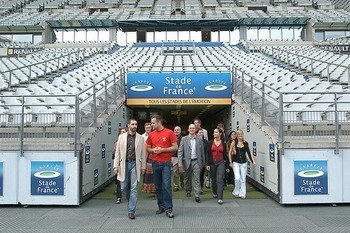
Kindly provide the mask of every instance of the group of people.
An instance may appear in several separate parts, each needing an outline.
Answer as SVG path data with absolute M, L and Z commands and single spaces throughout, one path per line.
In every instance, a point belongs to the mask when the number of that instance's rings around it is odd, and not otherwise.
M 223 204 L 224 177 L 229 165 L 233 168 L 235 179 L 235 187 L 232 193 L 235 197 L 246 198 L 246 185 L 247 155 L 255 166 L 255 161 L 251 154 L 248 143 L 244 139 L 243 131 L 231 132 L 226 144 L 223 125 L 219 124 L 213 131 L 213 139 L 208 142 L 208 131 L 202 128 L 200 119 L 195 119 L 193 124 L 188 125 L 188 135 L 182 137 L 180 126 L 176 126 L 173 131 L 164 127 L 162 117 L 158 115 L 151 116 L 151 122 L 145 124 L 145 134 L 141 135 L 137 133 L 137 122 L 134 118 L 129 120 L 126 132 L 120 134 L 115 146 L 114 171 L 116 177 L 117 191 L 117 203 L 120 203 L 121 191 L 125 191 L 127 201 L 128 217 L 134 220 L 137 201 L 137 189 L 141 176 L 143 176 L 142 190 L 148 192 L 155 192 L 158 206 L 157 214 L 165 213 L 169 218 L 174 218 L 172 196 L 172 172 L 173 174 L 173 190 L 185 189 L 187 198 L 192 196 L 192 182 L 193 184 L 195 202 L 201 202 L 200 196 L 203 192 L 204 176 L 206 172 L 210 174 L 213 197 L 217 199 L 218 204 Z M 118 184 L 122 187 L 118 190 Z

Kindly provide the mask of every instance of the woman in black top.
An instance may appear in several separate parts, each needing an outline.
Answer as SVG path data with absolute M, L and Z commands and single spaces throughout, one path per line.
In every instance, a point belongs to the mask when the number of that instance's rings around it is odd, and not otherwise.
M 237 139 L 231 147 L 229 155 L 233 154 L 233 164 L 232 161 L 232 157 L 230 155 L 229 157 L 230 162 L 230 166 L 233 167 L 235 178 L 235 187 L 232 193 L 235 197 L 239 197 L 245 199 L 246 197 L 246 185 L 247 163 L 247 154 L 249 158 L 253 165 L 256 165 L 254 158 L 252 156 L 250 151 L 248 142 L 244 140 L 244 134 L 242 130 L 238 130 L 237 133 Z

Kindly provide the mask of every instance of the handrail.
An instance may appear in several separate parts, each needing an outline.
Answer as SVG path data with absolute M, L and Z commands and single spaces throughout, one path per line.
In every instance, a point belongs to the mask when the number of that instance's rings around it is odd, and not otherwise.
M 295 53 L 291 51 L 278 48 L 277 48 L 273 46 L 259 46 L 252 44 L 251 44 L 256 50 L 262 53 L 268 54 L 274 58 L 281 60 L 280 57 L 281 57 L 280 52 L 285 53 L 287 56 L 287 61 L 289 64 L 289 55 L 293 55 L 297 57 L 298 58 L 298 62 L 297 66 L 300 72 L 300 68 L 301 70 L 300 58 L 304 58 L 305 59 L 310 60 L 311 64 L 312 77 L 314 76 L 315 72 L 314 62 L 317 62 L 322 63 L 327 65 L 327 77 L 329 82 L 330 80 L 330 74 L 334 72 L 336 68 L 345 68 L 348 72 L 348 86 L 350 86 L 350 64 L 349 66 L 345 66 L 340 64 L 332 63 L 333 62 L 324 61 L 309 57 Z M 267 52 L 262 52 L 262 47 L 271 47 L 272 52 L 272 56 Z M 336 67 L 331 73 L 330 70 L 329 71 L 330 66 L 334 66 Z M 274 52 L 276 49 L 278 52 L 276 55 Z
M 28 66 L 17 67 L 12 69 L 8 69 L 8 70 L 1 72 L 3 73 L 14 72 L 12 71 L 20 70 L 24 68 L 29 68 L 30 66 L 34 66 L 39 65 L 43 63 L 49 62 L 55 60 L 59 59 L 57 58 L 61 58 L 65 57 L 70 56 L 77 53 L 79 54 L 79 53 L 81 49 L 79 48 L 78 47 L 78 51 L 74 51 L 70 53 L 61 53 L 60 56 L 59 56 L 49 59 L 35 63 L 33 63 Z M 84 53 L 86 49 L 84 47 Z
M 329 121 L 325 120 L 321 122 L 313 119 L 309 122 L 312 126 L 313 122 L 326 125 L 332 124 L 335 128 L 335 154 L 339 153 L 339 130 L 340 122 L 344 122 L 344 118 L 339 120 L 340 114 L 346 114 L 345 122 L 350 122 L 350 117 L 348 119 L 348 114 L 350 115 L 350 106 L 348 110 L 339 109 L 339 104 L 350 104 L 350 101 L 347 100 L 340 102 L 338 96 L 350 95 L 348 92 L 322 92 L 318 91 L 312 92 L 280 92 L 236 67 L 234 67 L 233 84 L 232 84 L 235 88 L 235 95 L 240 96 L 241 102 L 247 104 L 250 108 L 250 112 L 254 112 L 260 116 L 260 125 L 261 127 L 265 125 L 271 126 L 276 133 L 278 133 L 278 141 L 281 145 L 282 155 L 284 148 L 284 126 L 299 124 L 300 125 L 305 125 L 305 121 L 288 123 L 289 121 L 284 119 L 284 114 L 287 114 L 291 112 L 306 113 L 308 112 L 313 113 L 334 113 L 334 117 Z M 334 101 L 329 101 L 331 100 L 317 102 L 311 101 L 284 101 L 284 97 L 289 95 L 334 95 Z M 304 108 L 299 110 L 289 111 L 283 107 L 287 104 L 291 103 L 300 104 L 314 104 L 316 103 L 333 105 L 331 107 L 323 110 L 313 109 L 308 110 Z M 274 128 L 266 119 L 266 103 L 272 100 L 265 97 L 270 96 L 274 102 L 274 106 L 272 111 L 270 110 L 271 114 L 277 114 L 270 116 L 275 116 L 271 122 L 278 128 Z M 266 89 L 268 88 L 275 92 L 275 97 L 272 97 Z M 258 94 L 261 98 L 253 99 L 253 91 Z M 253 84 L 260 83 L 261 87 L 258 88 Z M 258 106 L 253 105 L 253 101 L 256 104 L 258 100 Z M 249 91 L 250 95 L 247 94 Z
M 271 55 L 275 54 L 273 52 L 275 50 L 279 51 L 293 55 L 303 58 L 309 59 L 310 60 L 319 62 L 324 63 L 331 65 L 333 65 L 339 67 L 346 68 L 350 68 L 350 66 L 345 66 L 340 64 L 336 64 L 331 62 L 324 61 L 309 57 L 295 53 L 288 50 L 285 50 L 273 47 L 272 45 L 271 47 L 272 51 L 273 54 Z
M 80 142 L 81 136 L 85 131 L 80 132 L 82 127 L 87 127 L 86 125 L 80 124 L 84 117 L 83 113 L 86 105 L 84 103 L 93 96 L 92 102 L 94 106 L 93 113 L 93 119 L 89 115 L 87 119 L 90 123 L 89 126 L 96 126 L 98 116 L 106 112 L 109 104 L 115 103 L 119 95 L 123 95 L 124 94 L 123 90 L 118 91 L 118 88 L 124 88 L 124 85 L 120 85 L 123 79 L 120 75 L 123 75 L 122 69 L 113 72 L 109 75 L 85 90 L 75 94 L 55 94 L 51 95 L 47 94 L 43 95 L 9 95 L 1 96 L 1 98 L 13 98 L 22 102 L 15 102 L 7 104 L 4 106 L 13 107 L 20 107 L 21 111 L 19 112 L 7 112 L 2 115 L 13 115 L 20 116 L 20 120 L 10 127 L 14 126 L 18 127 L 19 132 L 20 150 L 20 154 L 22 157 L 24 150 L 24 143 L 25 135 L 24 130 L 27 126 L 25 120 L 28 115 L 39 115 L 56 114 L 63 115 L 67 114 L 72 115 L 72 113 L 60 113 L 59 111 L 55 112 L 25 112 L 26 107 L 43 106 L 41 107 L 54 106 L 74 106 L 74 111 L 75 115 L 74 122 L 74 143 L 75 156 L 79 156 L 79 150 L 78 146 Z M 104 87 L 100 89 L 102 95 L 105 95 L 103 108 L 101 112 L 97 110 L 96 102 L 98 98 L 96 95 L 96 86 L 101 84 L 104 83 Z M 65 98 L 73 98 L 68 102 L 58 102 L 54 104 L 50 104 L 44 101 L 42 104 L 38 102 L 31 104 L 31 99 L 36 99 L 41 102 L 40 98 L 50 98 L 54 99 Z M 94 93 L 81 101 L 79 97 L 87 91 L 93 89 Z M 110 94 L 113 98 L 108 98 Z

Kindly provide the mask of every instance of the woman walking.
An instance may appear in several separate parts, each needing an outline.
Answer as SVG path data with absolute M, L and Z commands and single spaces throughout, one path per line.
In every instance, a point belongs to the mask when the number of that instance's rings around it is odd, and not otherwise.
M 230 149 L 230 154 L 234 155 L 233 156 L 233 164 L 232 161 L 232 156 L 229 156 L 230 162 L 230 166 L 233 167 L 235 178 L 235 187 L 232 193 L 235 197 L 239 197 L 243 199 L 247 198 L 246 197 L 246 185 L 247 163 L 247 154 L 254 167 L 256 164 L 254 159 L 252 156 L 250 151 L 248 142 L 244 140 L 244 134 L 242 130 L 238 130 L 237 133 L 237 137 L 236 144 L 235 141 L 231 142 L 235 144 L 231 146 L 232 150 L 232 152 Z
M 218 199 L 218 204 L 223 205 L 223 195 L 224 183 L 225 171 L 226 171 L 225 167 L 226 151 L 226 145 L 222 139 L 223 131 L 219 128 L 215 128 L 213 135 L 214 139 L 208 142 L 208 147 L 207 170 L 211 172 L 213 197 Z

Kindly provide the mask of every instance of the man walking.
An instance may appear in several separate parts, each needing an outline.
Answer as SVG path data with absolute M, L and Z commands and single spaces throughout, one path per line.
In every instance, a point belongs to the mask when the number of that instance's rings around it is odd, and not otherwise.
M 125 191 L 128 202 L 127 206 L 128 210 L 128 215 L 129 219 L 135 219 L 135 213 L 137 201 L 137 195 L 138 185 L 137 185 L 140 180 L 140 176 L 144 173 L 146 161 L 146 156 L 145 143 L 144 139 L 141 135 L 136 132 L 137 128 L 137 121 L 134 119 L 130 119 L 128 123 L 128 131 L 120 135 L 117 142 L 114 163 L 114 172 L 117 176 L 118 180 L 122 182 L 121 185 L 122 191 Z
M 159 208 L 156 214 L 160 214 L 166 211 L 166 215 L 170 218 L 174 218 L 173 209 L 172 197 L 171 182 L 171 171 L 172 167 L 171 163 L 172 153 L 178 149 L 177 138 L 173 132 L 173 131 L 163 127 L 163 121 L 162 117 L 158 115 L 154 115 L 151 119 L 151 122 L 153 130 L 150 134 L 146 142 L 148 152 L 153 153 L 153 173 L 154 183 L 156 186 L 157 203 Z
M 191 197 L 192 183 L 192 174 L 193 176 L 194 189 L 195 197 L 195 201 L 200 203 L 200 191 L 201 193 L 200 176 L 201 170 L 204 165 L 205 161 L 204 147 L 202 138 L 196 136 L 196 129 L 194 124 L 190 124 L 188 128 L 189 135 L 182 138 L 178 151 L 179 167 L 181 171 L 184 164 L 185 172 L 185 189 L 187 193 L 187 197 Z

